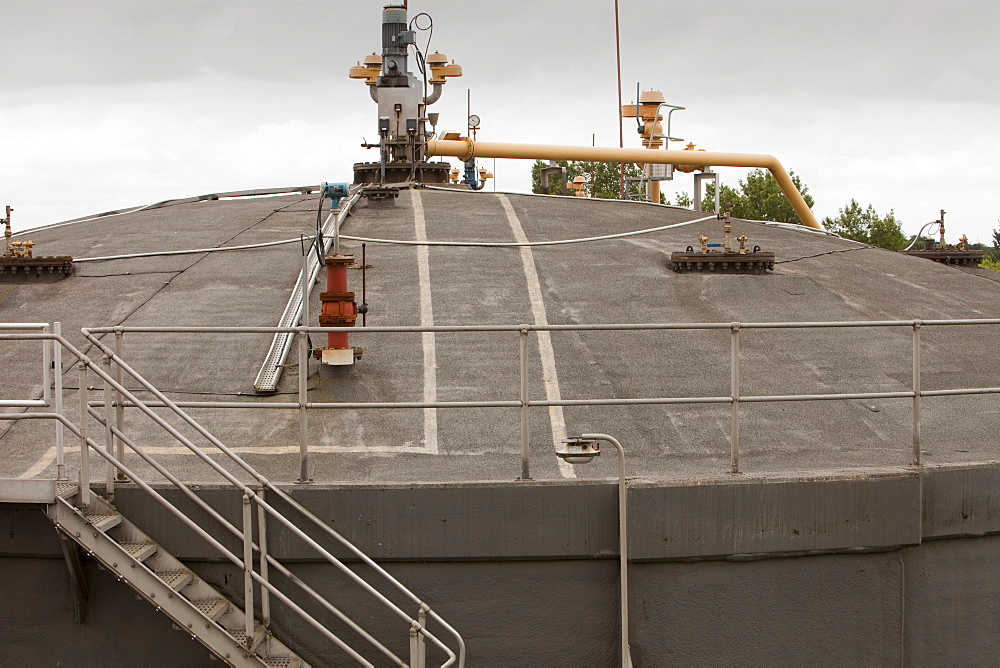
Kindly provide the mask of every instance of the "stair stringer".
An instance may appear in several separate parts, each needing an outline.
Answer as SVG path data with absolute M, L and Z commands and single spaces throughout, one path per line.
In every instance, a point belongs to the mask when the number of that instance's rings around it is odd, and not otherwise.
M 57 529 L 80 545 L 87 554 L 94 558 L 141 597 L 173 621 L 176 627 L 198 640 L 215 656 L 230 665 L 240 667 L 278 665 L 294 668 L 309 668 L 304 661 L 257 622 L 249 647 L 245 645 L 245 612 L 192 572 L 127 519 L 102 497 L 92 493 L 90 506 L 85 512 L 69 502 L 64 494 L 48 507 L 47 513 Z

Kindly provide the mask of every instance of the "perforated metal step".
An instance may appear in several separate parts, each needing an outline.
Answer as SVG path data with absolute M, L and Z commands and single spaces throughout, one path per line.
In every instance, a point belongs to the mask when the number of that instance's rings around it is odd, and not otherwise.
M 121 515 L 116 513 L 96 513 L 86 515 L 86 520 L 96 529 L 102 532 L 106 532 L 117 525 L 121 522 Z
M 156 552 L 157 548 L 156 543 L 120 543 L 121 547 L 134 559 L 138 561 L 144 561 Z
M 192 601 L 192 605 L 211 620 L 216 621 L 226 612 L 230 604 L 224 599 L 207 599 Z
M 188 584 L 193 580 L 193 575 L 190 571 L 182 570 L 173 570 L 171 571 L 160 571 L 156 572 L 156 576 L 175 591 L 178 591 Z

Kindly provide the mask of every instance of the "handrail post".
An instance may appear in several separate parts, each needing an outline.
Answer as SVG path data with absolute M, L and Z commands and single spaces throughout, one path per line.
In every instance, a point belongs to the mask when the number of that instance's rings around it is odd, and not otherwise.
M 53 340 L 54 393 L 54 409 L 57 415 L 63 415 L 62 355 L 62 344 L 58 339 L 61 335 L 61 322 L 53 322 L 53 334 L 58 338 Z M 63 423 L 56 419 L 55 434 L 56 460 L 56 480 L 66 480 Z
M 912 330 L 912 344 L 913 348 L 912 357 L 913 361 L 912 378 L 913 391 L 912 424 L 912 455 L 911 462 L 913 466 L 921 466 L 921 349 L 920 335 L 922 322 L 914 319 Z
M 114 393 L 110 381 L 104 381 L 104 396 L 105 450 L 110 454 L 115 454 L 115 438 L 113 432 Z M 115 476 L 121 474 L 121 470 L 116 468 L 110 461 L 106 461 L 106 493 L 111 497 L 114 493 Z M 104 354 L 102 362 L 106 374 L 110 377 L 112 372 L 110 355 Z M 119 461 L 123 461 L 120 456 L 115 456 Z
M 267 515 L 265 510 L 262 505 L 258 503 L 257 507 L 258 511 L 258 539 L 260 559 L 260 565 L 259 567 L 260 575 L 264 582 L 269 582 L 268 567 L 268 556 L 266 523 Z M 270 593 L 266 587 L 261 587 L 261 618 L 262 624 L 265 628 L 269 628 L 270 622 L 270 605 L 269 603 Z M 260 500 L 264 501 L 265 489 L 261 488 L 257 493 Z
M 89 459 L 88 432 L 89 413 L 87 384 L 88 380 L 86 363 L 82 361 L 78 363 L 79 379 L 79 388 L 78 392 L 80 415 L 79 419 L 80 441 L 80 455 L 81 459 L 79 473 L 80 502 L 84 508 L 90 505 L 90 482 Z
M 429 608 L 426 603 L 421 603 L 418 609 L 417 617 L 417 621 L 422 631 L 417 633 L 417 655 L 411 665 L 414 668 L 418 667 L 423 668 L 426 666 L 426 644 L 424 635 L 422 630 L 426 628 L 427 616 L 427 612 Z
M 527 365 L 527 351 L 528 331 L 527 327 L 522 327 L 519 332 L 520 352 L 520 399 L 521 403 L 520 414 L 521 467 L 521 480 L 530 480 L 529 416 L 529 395 Z
M 308 352 L 307 333 L 302 327 L 298 334 L 298 376 L 299 430 L 300 474 L 297 483 L 310 483 L 311 479 L 309 471 L 308 436 L 307 397 L 308 363 Z
M 116 387 L 115 389 L 115 420 L 117 428 L 120 433 L 124 433 L 124 410 L 123 397 Z M 115 354 L 119 359 L 123 359 L 124 348 L 124 329 L 120 327 L 115 327 Z M 114 370 L 114 377 L 118 386 L 124 386 L 123 371 L 120 365 L 115 365 Z M 125 443 L 120 439 L 118 439 L 118 449 L 116 455 L 120 462 L 124 460 Z M 125 480 L 125 473 L 119 470 L 119 480 Z
M 409 633 L 410 659 L 409 668 L 424 668 L 424 663 L 421 659 L 421 648 L 423 637 L 417 621 L 414 621 L 410 623 Z
M 43 369 L 42 378 L 43 397 L 42 398 L 46 405 L 51 405 L 51 383 L 52 361 L 52 353 L 53 349 L 56 344 L 55 340 L 42 340 L 42 354 L 43 358 L 42 365 Z M 49 324 L 44 331 L 51 332 L 53 325 Z
M 243 554 L 244 580 L 246 645 L 248 649 L 252 647 L 254 627 L 253 562 L 252 539 L 252 515 L 250 495 L 244 492 L 242 504 L 243 508 Z
M 738 474 L 740 464 L 739 419 L 740 397 L 740 323 L 734 321 L 731 325 L 731 447 L 731 474 Z
M 308 421 L 306 404 L 308 400 L 307 393 L 308 369 L 308 334 L 303 330 L 310 324 L 309 303 L 309 296 L 312 288 L 309 267 L 309 251 L 303 253 L 300 281 L 300 325 L 303 329 L 298 332 L 298 386 L 299 420 L 300 474 L 298 482 L 303 484 L 311 482 L 309 471 L 308 452 Z

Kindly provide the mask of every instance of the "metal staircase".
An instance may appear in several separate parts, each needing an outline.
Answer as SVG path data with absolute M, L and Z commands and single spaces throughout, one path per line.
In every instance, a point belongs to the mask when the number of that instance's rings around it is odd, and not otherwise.
M 78 487 L 73 485 L 60 491 L 55 503 L 48 506 L 47 513 L 57 528 L 149 603 L 172 620 L 177 627 L 199 641 L 216 657 L 233 666 L 277 666 L 295 668 L 309 665 L 271 634 L 259 620 L 252 620 L 252 628 L 244 611 L 198 577 L 117 511 L 114 506 L 98 495 L 92 495 L 87 510 L 76 507 L 73 501 L 79 497 Z
M 258 472 L 96 338 L 83 332 L 104 356 L 99 365 L 61 336 L 58 324 L 0 324 L 0 340 L 36 340 L 44 342 L 43 369 L 62 369 L 61 354 L 67 352 L 76 359 L 79 373 L 78 412 L 73 420 L 62 410 L 62 372 L 52 373 L 53 391 L 41 400 L 5 400 L 1 405 L 28 407 L 32 412 L 0 414 L 0 420 L 50 420 L 56 424 L 56 459 L 60 482 L 43 496 L 47 513 L 61 535 L 74 542 L 174 622 L 177 627 L 199 640 L 216 656 L 233 666 L 306 666 L 305 660 L 271 634 L 271 598 L 281 603 L 280 623 L 307 626 L 319 636 L 318 642 L 335 646 L 338 657 L 347 657 L 366 667 L 376 664 L 362 653 L 377 653 L 381 665 L 423 668 L 428 660 L 426 642 L 444 656 L 442 666 L 464 666 L 465 645 L 461 635 L 424 602 L 356 546 L 279 487 Z M 200 579 L 112 506 L 115 484 L 127 481 L 141 490 L 169 515 L 193 532 L 221 558 L 244 573 L 243 601 L 230 601 Z M 232 523 L 127 433 L 122 409 L 126 404 L 137 410 L 136 419 L 148 419 L 223 480 L 223 486 L 243 494 L 242 526 Z M 280 544 L 293 540 L 348 581 L 348 589 L 322 593 L 301 579 L 269 550 L 268 532 L 277 531 Z M 393 620 L 400 635 L 388 646 L 338 608 L 334 601 L 364 598 L 371 610 L 363 614 L 365 622 L 375 621 L 372 612 L 380 610 Z M 79 443 L 80 463 L 76 483 L 63 478 L 63 429 Z M 91 487 L 91 455 L 105 460 L 105 499 Z M 162 495 L 158 489 L 173 489 L 198 508 L 197 520 Z M 157 410 L 123 385 L 126 374 L 154 396 Z M 360 564 L 351 569 L 320 542 L 331 540 Z M 102 384 L 104 401 L 90 403 L 91 381 Z M 74 580 L 79 574 L 79 559 L 64 550 Z M 298 650 L 328 657 L 328 648 L 310 647 Z M 253 481 L 252 487 L 229 470 L 217 458 Z M 431 623 L 451 639 L 449 645 L 427 626 Z M 408 661 L 396 654 L 408 639 Z M 242 544 L 242 555 L 226 545 Z M 25 329 L 42 329 L 38 332 L 1 333 Z M 360 568 L 369 570 L 367 579 L 355 572 Z M 165 480 L 154 487 L 145 478 Z M 146 467 L 142 476 L 130 464 Z

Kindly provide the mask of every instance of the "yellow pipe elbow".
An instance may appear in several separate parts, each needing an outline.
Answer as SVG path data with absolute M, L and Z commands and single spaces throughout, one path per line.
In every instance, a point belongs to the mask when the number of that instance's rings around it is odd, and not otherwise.
M 427 145 L 429 155 L 460 158 L 466 160 L 476 157 L 489 158 L 538 159 L 616 162 L 647 164 L 690 164 L 694 156 L 688 151 L 657 150 L 625 148 L 502 143 L 474 141 L 467 139 L 455 140 L 430 140 Z M 697 163 L 705 165 L 769 169 L 803 225 L 817 229 L 822 229 L 781 163 L 773 155 L 697 151 Z

